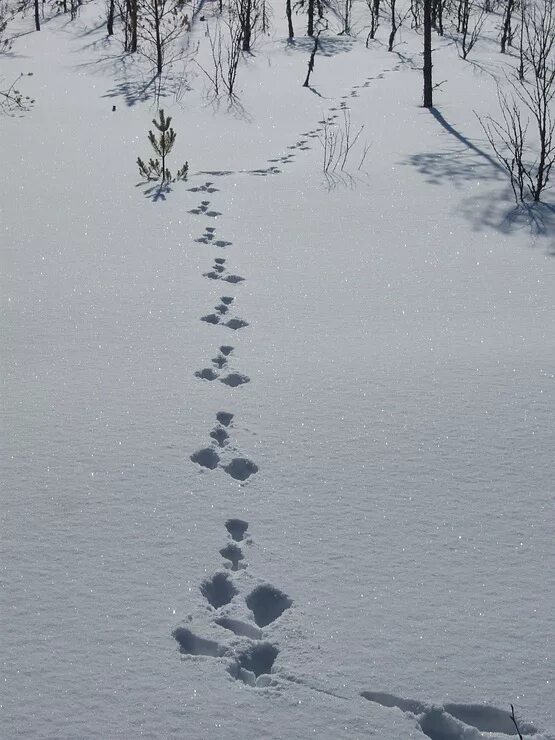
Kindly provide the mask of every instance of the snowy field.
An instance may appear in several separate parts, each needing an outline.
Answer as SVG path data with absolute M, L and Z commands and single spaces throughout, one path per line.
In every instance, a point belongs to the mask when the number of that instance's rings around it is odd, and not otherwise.
M 172 115 L 177 137 L 171 164 L 189 160 L 190 177 L 155 202 L 139 182 L 135 159 L 148 154 L 147 133 L 156 110 L 144 62 L 122 54 L 119 38 L 106 39 L 104 3 L 84 4 L 75 22 L 60 14 L 32 33 L 31 16 L 14 21 L 21 34 L 1 62 L 2 78 L 33 72 L 20 83 L 37 102 L 24 116 L 0 118 L 1 152 L 3 459 L 0 737 L 72 740 L 79 738 L 298 739 L 471 740 L 517 736 L 508 709 L 514 703 L 524 737 L 555 739 L 555 564 L 554 533 L 555 222 L 552 193 L 534 213 L 517 209 L 475 114 L 496 113 L 494 72 L 502 61 L 494 37 L 480 41 L 469 62 L 462 62 L 451 39 L 434 37 L 435 113 L 421 107 L 421 36 L 403 28 L 396 54 L 386 52 L 387 25 L 367 50 L 361 19 L 359 39 L 327 34 L 310 83 L 316 92 L 302 87 L 312 42 L 302 37 L 288 47 L 283 7 L 274 5 L 274 27 L 239 68 L 240 112 L 206 105 L 203 74 L 193 62 L 185 69 L 190 90 L 169 84 L 161 104 Z M 330 183 L 323 175 L 321 138 L 329 116 L 341 124 L 346 113 L 370 147 L 362 168 Z M 205 24 L 197 19 L 189 35 L 207 59 Z

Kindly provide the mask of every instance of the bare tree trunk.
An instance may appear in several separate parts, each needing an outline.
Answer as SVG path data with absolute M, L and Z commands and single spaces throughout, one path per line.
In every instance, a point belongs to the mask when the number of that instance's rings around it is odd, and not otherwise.
M 294 31 L 292 21 L 292 15 L 291 0 L 286 0 L 286 10 L 288 25 L 288 35 L 289 39 L 294 39 Z
M 154 10 L 153 19 L 155 35 L 156 49 L 156 59 L 157 73 L 158 77 L 161 77 L 163 69 L 163 49 L 160 25 L 161 21 L 159 11 L 159 6 L 157 0 L 154 0 L 153 4 Z
M 251 48 L 251 34 L 252 30 L 251 26 L 251 22 L 252 0 L 243 0 L 244 14 L 244 19 L 242 23 L 243 33 L 243 42 L 242 47 L 243 51 L 249 52 Z
M 388 51 L 391 52 L 393 51 L 394 40 L 398 29 L 397 23 L 396 8 L 396 0 L 390 0 L 391 14 L 391 28 L 388 41 Z
M 107 32 L 108 36 L 113 35 L 114 11 L 115 13 L 115 0 L 109 0 L 109 3 L 107 19 Z
M 304 87 L 309 87 L 310 77 L 312 72 L 314 68 L 315 56 L 317 52 L 319 44 L 319 38 L 321 31 L 318 31 L 314 39 L 314 45 L 309 59 L 307 75 L 305 80 L 303 84 Z
M 34 11 L 35 27 L 36 31 L 40 31 L 40 23 L 39 4 L 39 0 L 34 0 Z
M 511 34 L 511 29 L 512 13 L 514 5 L 514 0 L 507 0 L 507 5 L 505 11 L 503 22 L 503 26 L 501 40 L 501 53 L 506 53 L 506 48 L 507 42 L 511 43 L 510 42 Z
M 424 42 L 423 69 L 423 80 L 424 84 L 423 103 L 424 107 L 430 109 L 433 107 L 432 61 L 431 32 L 432 28 L 431 19 L 431 10 L 432 0 L 424 0 L 423 5 L 423 20 Z
M 314 36 L 314 10 L 315 0 L 308 0 L 308 11 L 307 9 L 308 16 L 308 20 L 307 35 L 311 37 Z

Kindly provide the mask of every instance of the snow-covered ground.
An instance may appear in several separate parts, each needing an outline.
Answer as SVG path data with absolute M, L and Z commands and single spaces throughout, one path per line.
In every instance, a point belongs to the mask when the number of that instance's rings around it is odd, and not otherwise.
M 455 740 L 515 736 L 508 705 L 514 703 L 524 735 L 555 738 L 554 645 L 555 568 L 554 531 L 555 218 L 546 206 L 532 224 L 526 211 L 515 211 L 505 177 L 492 159 L 475 113 L 495 112 L 495 84 L 489 72 L 501 63 L 494 44 L 483 43 L 473 56 L 481 66 L 461 61 L 449 39 L 436 44 L 436 114 L 421 109 L 420 38 L 403 30 L 399 55 L 340 35 L 326 40 L 311 80 L 318 95 L 302 87 L 310 46 L 304 39 L 286 46 L 281 6 L 273 9 L 277 29 L 239 69 L 241 113 L 204 105 L 202 73 L 189 65 L 190 90 L 163 99 L 178 135 L 171 163 L 189 160 L 191 176 L 154 203 L 139 186 L 135 159 L 148 154 L 146 135 L 156 106 L 141 89 L 141 62 L 121 59 L 119 43 L 105 38 L 103 4 L 90 3 L 73 23 L 61 16 L 17 40 L 1 67 L 4 78 L 32 71 L 21 83 L 37 103 L 24 117 L 1 118 L 2 361 L 4 398 L 2 540 L 2 686 L 0 736 L 7 738 L 222 738 L 355 738 Z M 345 114 L 371 147 L 361 172 L 354 167 L 353 180 L 327 182 L 322 173 L 322 120 Z M 204 27 L 199 21 L 190 33 L 206 54 Z

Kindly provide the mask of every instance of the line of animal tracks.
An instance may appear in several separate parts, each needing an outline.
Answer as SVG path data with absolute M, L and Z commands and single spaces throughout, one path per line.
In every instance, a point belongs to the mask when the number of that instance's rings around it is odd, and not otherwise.
M 347 692 L 310 684 L 293 676 L 274 672 L 279 650 L 272 640 L 281 619 L 294 607 L 294 600 L 275 585 L 250 574 L 247 559 L 249 546 L 253 543 L 248 522 L 237 518 L 231 518 L 223 523 L 221 555 L 223 561 L 221 569 L 199 583 L 200 593 L 207 606 L 205 624 L 191 624 L 190 620 L 174 629 L 172 634 L 186 663 L 194 655 L 210 661 L 232 678 L 257 689 L 284 687 L 293 683 L 341 700 L 367 701 L 386 709 L 404 712 L 431 740 L 462 740 L 482 732 L 495 732 L 497 737 L 515 737 L 515 727 L 509 712 L 486 704 L 433 704 L 400 697 L 380 691 L 357 690 Z M 348 101 L 387 73 L 399 70 L 397 66 L 354 86 L 330 108 L 315 128 L 304 132 L 283 154 L 267 160 L 267 166 L 253 170 L 200 172 L 196 176 L 204 179 L 203 184 L 189 188 L 200 196 L 199 204 L 188 213 L 198 218 L 202 232 L 194 242 L 212 252 L 203 276 L 221 289 L 215 306 L 207 306 L 205 315 L 199 317 L 214 338 L 213 356 L 194 373 L 199 382 L 225 384 L 237 410 L 242 394 L 249 392 L 248 368 L 241 367 L 241 357 L 234 340 L 249 323 L 248 318 L 241 315 L 241 286 L 249 277 L 235 274 L 231 257 L 233 243 L 218 231 L 219 217 L 224 215 L 210 199 L 220 191 L 219 184 L 231 175 L 268 176 L 280 174 L 321 136 L 326 126 L 333 126 L 342 112 L 349 110 Z M 236 415 L 228 409 L 222 409 L 216 413 L 213 427 L 207 431 L 207 445 L 190 453 L 190 461 L 203 472 L 220 470 L 243 485 L 250 485 L 259 470 L 257 462 L 235 452 L 229 452 Z M 530 724 L 520 723 L 522 735 L 532 735 L 538 731 Z

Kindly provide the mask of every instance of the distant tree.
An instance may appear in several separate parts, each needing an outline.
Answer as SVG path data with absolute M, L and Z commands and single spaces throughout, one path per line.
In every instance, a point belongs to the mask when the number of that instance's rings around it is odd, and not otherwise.
M 313 38 L 315 27 L 315 0 L 308 0 L 307 5 L 307 35 Z
M 107 19 L 106 23 L 108 36 L 113 35 L 114 29 L 115 2 L 115 0 L 107 0 Z
M 513 32 L 512 27 L 512 16 L 515 4 L 515 0 L 507 0 L 503 16 L 503 21 L 500 45 L 501 53 L 505 53 L 507 45 L 511 45 Z
M 499 120 L 488 117 L 480 121 L 490 144 L 503 168 L 507 171 L 516 201 L 524 201 L 529 195 L 535 203 L 540 201 L 543 192 L 548 186 L 552 169 L 555 164 L 555 121 L 552 114 L 552 107 L 555 97 L 555 0 L 545 0 L 540 4 L 531 5 L 524 18 L 522 57 L 528 75 L 520 80 L 520 71 L 516 78 L 509 78 L 510 94 L 498 93 L 501 116 Z
M 388 51 L 393 52 L 396 35 L 410 13 L 410 6 L 401 11 L 398 10 L 397 0 L 387 0 L 390 10 L 390 32 L 388 42 Z
M 294 36 L 294 30 L 292 20 L 292 11 L 291 0 L 286 0 L 286 13 L 288 25 L 288 38 L 293 40 Z
M 369 40 L 374 39 L 379 25 L 380 5 L 380 0 L 366 0 L 370 13 L 370 27 L 368 35 L 366 41 L 366 45 L 368 48 Z
M 466 60 L 468 55 L 475 45 L 478 40 L 485 18 L 485 13 L 484 8 L 473 0 L 460 0 L 459 5 L 458 17 L 459 23 L 459 30 L 461 37 L 457 45 L 461 57 Z
M 256 31 L 259 29 L 262 19 L 262 6 L 263 0 L 232 0 L 232 4 L 230 8 L 230 15 L 235 17 L 238 21 L 241 29 L 242 41 L 242 50 L 249 53 L 254 43 Z
M 159 110 L 159 120 L 153 119 L 152 122 L 159 133 L 158 137 L 152 130 L 149 130 L 148 139 L 157 157 L 149 159 L 147 164 L 139 156 L 137 160 L 140 175 L 147 181 L 159 181 L 162 183 L 174 182 L 176 180 L 186 180 L 188 173 L 188 162 L 177 172 L 174 178 L 167 166 L 166 162 L 176 140 L 176 135 L 174 130 L 171 126 L 171 116 L 166 117 L 163 110 Z
M 174 51 L 174 44 L 188 24 L 188 17 L 183 11 L 183 5 L 181 0 L 139 0 L 139 17 L 138 32 L 140 39 L 140 53 L 155 64 L 156 74 L 160 78 L 165 66 L 177 60 L 181 55 L 179 51 Z
M 424 42 L 423 65 L 423 80 L 424 84 L 423 103 L 424 107 L 431 109 L 433 105 L 432 60 L 431 29 L 432 31 L 432 4 L 433 0 L 424 0 L 423 7 L 423 22 Z
M 7 2 L 0 1 L 0 55 L 9 51 L 12 45 L 11 39 L 5 35 L 9 21 L 13 18 L 13 13 L 11 12 Z

